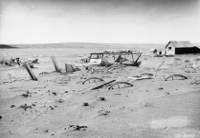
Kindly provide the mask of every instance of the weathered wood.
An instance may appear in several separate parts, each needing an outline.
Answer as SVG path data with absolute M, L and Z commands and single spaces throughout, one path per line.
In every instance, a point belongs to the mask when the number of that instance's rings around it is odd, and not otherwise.
M 164 60 L 159 67 L 158 67 L 156 71 L 155 76 L 156 78 L 157 73 L 160 68 L 165 62 Z
M 65 64 L 66 73 L 67 72 L 74 72 L 73 66 L 70 64 Z
M 54 56 L 50 57 L 52 58 L 52 61 L 54 65 L 56 72 L 60 72 L 61 71 L 58 66 L 56 60 Z
M 38 79 L 37 78 L 31 69 L 29 65 L 29 63 L 25 63 L 25 67 L 29 74 L 32 79 L 33 80 L 37 81 Z
M 94 80 L 105 81 L 103 79 L 96 77 L 91 77 L 87 79 L 81 84 L 85 84 L 87 81 Z
M 94 90 L 99 89 L 105 86 L 106 85 L 107 85 L 117 80 L 113 80 L 106 83 L 103 83 L 103 84 L 93 88 L 90 90 Z

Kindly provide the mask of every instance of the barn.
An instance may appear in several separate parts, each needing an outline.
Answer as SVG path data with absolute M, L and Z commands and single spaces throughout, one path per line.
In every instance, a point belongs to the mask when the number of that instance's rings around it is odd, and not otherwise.
M 165 51 L 166 55 L 170 55 L 181 54 L 187 54 L 196 53 L 200 53 L 200 49 L 198 47 L 194 46 L 188 41 L 169 41 L 165 47 Z

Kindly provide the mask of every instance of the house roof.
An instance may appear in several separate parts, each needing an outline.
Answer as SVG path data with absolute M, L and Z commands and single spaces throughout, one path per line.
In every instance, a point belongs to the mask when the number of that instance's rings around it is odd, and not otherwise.
M 172 45 L 177 48 L 192 47 L 195 47 L 188 41 L 169 41 L 167 45 L 166 44 L 166 48 L 169 44 L 173 44 Z

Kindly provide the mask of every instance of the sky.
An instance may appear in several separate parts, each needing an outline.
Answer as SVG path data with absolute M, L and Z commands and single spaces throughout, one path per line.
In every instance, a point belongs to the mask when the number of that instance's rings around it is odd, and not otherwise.
M 166 43 L 171 40 L 183 41 L 188 40 L 194 43 L 200 43 L 200 0 L 0 0 L 0 44 L 17 44 L 44 43 L 77 42 L 113 43 Z

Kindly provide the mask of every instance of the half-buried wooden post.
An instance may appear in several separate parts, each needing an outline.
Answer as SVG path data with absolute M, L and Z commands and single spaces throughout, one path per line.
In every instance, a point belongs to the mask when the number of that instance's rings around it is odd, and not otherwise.
M 70 64 L 65 64 L 66 72 L 74 72 L 73 66 Z
M 29 63 L 25 63 L 25 67 L 29 74 L 32 79 L 33 80 L 37 81 L 38 79 L 37 78 L 31 69 L 29 65 Z
M 54 56 L 50 57 L 52 58 L 52 61 L 54 65 L 56 72 L 60 72 L 60 70 L 57 64 L 56 60 Z

